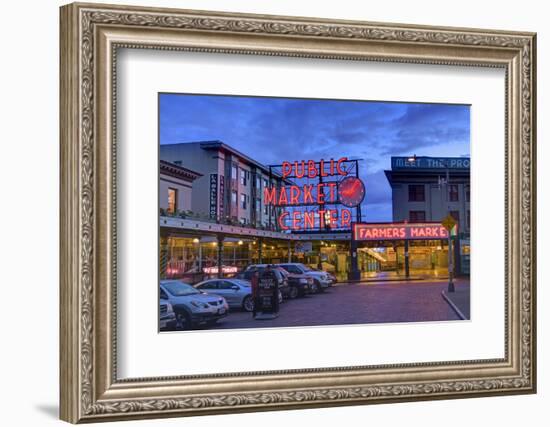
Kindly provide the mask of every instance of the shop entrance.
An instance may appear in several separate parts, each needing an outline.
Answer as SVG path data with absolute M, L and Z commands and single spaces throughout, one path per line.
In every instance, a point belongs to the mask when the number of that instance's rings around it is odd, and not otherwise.
M 405 253 L 406 247 L 405 241 L 393 241 L 391 242 L 365 242 L 358 249 L 358 266 L 362 278 L 407 278 Z M 448 278 L 448 250 L 446 241 L 409 241 L 409 277 L 436 278 Z
M 353 226 L 350 250 L 351 266 L 350 279 L 357 280 L 364 278 L 440 278 L 448 277 L 449 271 L 449 242 L 452 238 L 446 228 L 440 223 L 357 223 Z

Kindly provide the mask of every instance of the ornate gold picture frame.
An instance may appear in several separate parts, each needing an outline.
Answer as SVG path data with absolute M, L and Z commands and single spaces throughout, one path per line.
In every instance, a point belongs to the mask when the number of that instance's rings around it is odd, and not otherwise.
M 87 4 L 73 4 L 61 7 L 61 28 L 60 133 L 61 137 L 60 272 L 60 418 L 71 423 L 303 408 L 527 393 L 536 392 L 536 255 L 535 108 L 536 34 L 487 30 L 448 28 L 182 10 Z M 506 76 L 502 95 L 505 99 L 505 176 L 495 177 L 505 184 L 505 247 L 500 252 L 505 259 L 504 357 L 498 359 L 356 366 L 146 378 L 120 379 L 117 374 L 117 316 L 116 149 L 116 72 L 117 50 L 123 48 L 290 57 L 502 68 Z

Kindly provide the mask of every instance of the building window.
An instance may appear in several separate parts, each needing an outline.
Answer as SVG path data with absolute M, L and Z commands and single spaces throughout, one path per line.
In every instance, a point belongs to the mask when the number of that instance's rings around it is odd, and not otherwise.
M 236 165 L 232 165 L 231 170 L 231 176 L 232 180 L 237 180 L 238 176 L 238 169 Z
M 465 196 L 466 202 L 470 202 L 470 185 L 466 185 L 465 188 Z
M 232 191 L 231 194 L 231 201 L 233 205 L 236 205 L 237 203 L 237 193 L 236 191 Z
M 451 202 L 455 202 L 459 201 L 459 193 L 458 184 L 450 184 L 449 187 L 449 201 Z
M 241 194 L 241 208 L 243 209 L 247 209 L 248 196 L 244 194 Z
M 467 210 L 467 224 L 466 224 L 468 232 L 470 229 L 470 210 Z
M 261 178 L 258 176 L 256 176 L 256 188 L 260 189 L 261 185 Z
M 240 172 L 241 185 L 246 186 L 247 184 L 247 179 L 248 171 L 246 171 L 243 169 L 241 169 Z
M 454 210 L 449 212 L 452 217 L 454 218 L 457 223 L 459 223 L 460 217 L 459 212 L 458 210 Z
M 425 211 L 410 211 L 409 214 L 409 221 L 413 223 L 425 222 L 426 220 Z
M 409 201 L 421 202 L 425 201 L 425 189 L 424 185 L 412 184 L 408 186 L 409 196 Z
M 268 215 L 269 213 L 268 209 L 268 205 L 264 205 L 264 215 Z
M 167 211 L 170 213 L 175 213 L 177 208 L 177 189 L 173 188 L 168 188 L 168 206 Z

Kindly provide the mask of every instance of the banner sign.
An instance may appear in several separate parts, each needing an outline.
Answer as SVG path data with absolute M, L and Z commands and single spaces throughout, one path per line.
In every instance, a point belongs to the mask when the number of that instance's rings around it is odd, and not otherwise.
M 218 204 L 218 174 L 210 174 L 209 197 L 209 212 L 210 218 L 215 220 L 217 216 Z
M 447 229 L 439 223 L 416 223 L 412 224 L 396 223 L 374 224 L 356 223 L 353 230 L 354 239 L 358 241 L 383 240 L 428 240 L 447 239 L 449 236 Z
M 224 211 L 224 206 L 225 206 L 224 202 L 225 198 L 224 185 L 224 175 L 220 175 L 219 178 L 219 195 L 220 193 L 219 202 L 219 214 L 220 218 L 223 218 L 225 214 Z
M 455 169 L 470 169 L 470 158 L 425 157 L 418 157 L 413 161 L 406 157 L 391 157 L 391 164 L 392 170 L 401 169 Z

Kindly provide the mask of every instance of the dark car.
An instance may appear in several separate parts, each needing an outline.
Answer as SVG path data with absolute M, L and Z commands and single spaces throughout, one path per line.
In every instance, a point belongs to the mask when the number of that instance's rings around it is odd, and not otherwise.
M 286 276 L 290 288 L 289 297 L 292 299 L 298 297 L 302 297 L 308 294 L 312 294 L 315 292 L 315 288 L 313 279 L 307 275 L 290 273 L 283 268 L 276 266 L 275 268 L 279 270 L 282 274 Z
M 290 288 L 286 276 L 276 269 L 274 267 L 275 275 L 277 277 L 278 285 L 280 293 L 283 298 L 289 298 Z M 242 272 L 239 273 L 234 277 L 239 279 L 251 281 L 252 277 L 254 273 L 263 271 L 265 269 L 265 265 L 258 268 L 254 266 L 249 266 Z
M 293 299 L 299 296 L 303 296 L 310 292 L 313 282 L 304 276 L 290 274 L 282 268 L 273 265 L 272 269 L 277 273 L 275 273 L 280 279 L 284 286 L 279 285 L 283 296 L 286 298 Z M 267 268 L 267 264 L 254 264 L 248 266 L 245 271 L 238 274 L 246 280 L 251 280 L 254 273 L 262 271 Z

